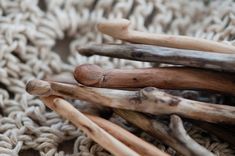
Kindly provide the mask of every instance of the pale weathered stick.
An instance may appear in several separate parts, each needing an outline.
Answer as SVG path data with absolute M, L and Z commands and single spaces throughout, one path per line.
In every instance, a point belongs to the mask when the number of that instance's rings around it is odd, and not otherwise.
M 93 44 L 87 45 L 82 47 L 78 50 L 81 54 L 89 56 L 90 55 L 99 55 L 112 57 L 119 58 L 134 60 L 152 62 L 156 62 L 174 64 L 187 66 L 192 67 L 202 68 L 220 71 L 235 72 L 235 54 L 227 54 L 213 53 L 191 50 L 180 49 L 161 47 L 149 45 L 137 44 Z
M 183 155 L 188 156 L 210 156 L 214 155 L 202 146 L 195 142 L 191 137 L 186 134 L 186 132 L 183 127 L 182 122 L 177 116 L 172 117 L 170 127 L 168 127 L 164 124 L 154 119 L 149 118 L 142 114 L 136 112 L 123 110 L 119 109 L 114 109 L 115 113 L 116 113 L 123 118 L 146 132 L 160 140 L 162 142 L 170 146 Z
M 200 145 L 189 136 L 183 126 L 183 124 L 180 118 L 181 117 L 175 116 L 177 115 L 172 115 L 171 117 L 170 126 L 169 124 L 170 130 L 170 134 L 182 144 L 184 144 L 185 148 L 187 148 L 192 152 L 191 155 L 195 155 L 202 156 L 202 155 L 207 156 L 211 156 L 215 155 L 213 154 L 206 149 L 202 146 Z
M 143 156 L 166 156 L 169 155 L 161 151 L 152 145 L 139 138 L 126 130 L 111 122 L 102 118 L 92 115 L 85 114 L 86 116 L 98 125 L 109 133 L 123 143 L 138 153 Z
M 139 43 L 156 45 L 160 46 L 176 48 L 185 49 L 189 49 L 207 51 L 222 53 L 235 53 L 235 47 L 230 45 L 228 45 L 218 42 L 208 40 L 204 39 L 195 38 L 187 36 L 182 36 L 158 34 L 143 32 L 141 32 L 129 29 L 130 21 L 129 21 L 125 19 L 114 19 L 116 20 L 101 21 L 97 26 L 99 31 L 100 31 L 105 34 L 109 35 L 115 38 L 135 43 Z
M 137 153 L 115 138 L 101 128 L 96 124 L 93 122 L 83 114 L 76 109 L 69 103 L 61 98 L 56 97 L 58 98 L 52 99 L 55 97 L 41 97 L 42 101 L 50 108 L 55 111 L 62 116 L 70 121 L 75 125 L 83 130 L 86 134 L 103 147 L 115 155 L 120 156 L 140 156 Z
M 224 105 L 211 104 L 207 103 L 190 100 L 174 96 L 171 95 L 152 87 L 148 87 L 140 90 L 141 91 L 127 91 L 107 89 L 99 88 L 95 88 L 77 85 L 66 84 L 53 82 L 50 83 L 45 81 L 39 80 L 32 80 L 27 84 L 26 89 L 29 93 L 36 95 L 42 95 L 46 96 L 51 95 L 55 95 L 87 101 L 93 103 L 100 104 L 106 106 L 115 108 L 119 108 L 138 111 L 158 115 L 162 115 L 177 114 L 184 117 L 199 120 L 215 123 L 235 124 L 235 107 Z
M 87 86 L 107 88 L 141 88 L 150 86 L 165 89 L 185 89 L 202 90 L 206 90 L 220 92 L 224 93 L 235 94 L 235 76 L 231 74 L 223 73 L 217 73 L 212 71 L 208 71 L 192 68 L 171 67 L 157 68 L 133 69 L 113 69 L 105 70 L 96 65 L 88 64 L 84 64 L 77 67 L 74 72 L 74 76 L 77 81 L 82 84 Z

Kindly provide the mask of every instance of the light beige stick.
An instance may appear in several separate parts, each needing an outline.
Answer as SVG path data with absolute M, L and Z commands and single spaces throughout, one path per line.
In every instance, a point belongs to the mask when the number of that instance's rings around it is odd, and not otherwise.
M 199 120 L 215 123 L 235 124 L 235 107 L 224 105 L 212 104 L 190 100 L 174 96 L 171 95 L 152 87 L 148 87 L 143 89 L 139 91 L 127 91 L 117 90 L 98 88 L 94 88 L 77 85 L 66 84 L 53 82 L 50 83 L 45 81 L 39 80 L 32 80 L 27 84 L 26 89 L 29 93 L 38 95 L 42 95 L 46 96 L 51 95 L 55 95 L 78 99 L 107 106 L 109 107 L 126 109 L 158 115 L 162 115 L 177 114 L 184 117 Z
M 181 118 L 176 115 L 172 115 L 171 117 L 170 126 L 169 124 L 170 130 L 170 134 L 177 140 L 182 144 L 184 144 L 185 148 L 189 149 L 192 152 L 191 155 L 196 156 L 214 156 L 214 154 L 213 154 L 204 147 L 199 144 L 189 136 L 184 128 Z
M 42 101 L 50 108 L 55 111 L 62 116 L 70 121 L 78 127 L 82 129 L 86 134 L 103 147 L 107 150 L 111 152 L 113 154 L 119 156 L 140 156 L 137 153 L 125 145 L 105 131 L 96 124 L 93 122 L 83 114 L 76 109 L 69 103 L 61 98 L 56 97 L 58 98 L 52 99 L 55 97 L 41 97 Z
M 140 154 L 144 156 L 166 156 L 169 155 L 161 151 L 152 145 L 139 138 L 126 130 L 111 122 L 102 118 L 96 116 L 85 114 L 88 118 L 94 122 L 109 133 L 116 138 L 135 151 Z
M 130 21 L 125 19 L 117 19 L 113 20 L 109 20 L 100 22 L 97 26 L 99 31 L 100 31 L 105 34 L 109 35 L 115 38 L 135 43 L 139 43 L 156 45 L 160 46 L 176 48 L 197 50 L 214 52 L 223 53 L 235 53 L 235 47 L 230 45 L 228 45 L 218 42 L 202 39 L 185 36 L 181 36 L 158 34 L 149 33 L 136 31 L 129 28 L 130 24 Z
M 146 156 L 167 156 L 169 155 L 165 153 L 159 150 L 159 149 L 152 145 L 139 138 L 128 131 L 117 125 L 109 121 L 97 116 L 86 113 L 83 112 L 83 110 L 81 110 L 84 115 L 106 131 L 113 136 L 126 145 L 141 155 Z M 48 97 L 41 97 L 41 98 L 47 106 L 49 106 L 53 109 L 51 106 L 55 97 L 56 96 L 50 96 Z M 63 110 L 64 112 L 68 112 L 69 114 L 69 111 L 67 107 L 66 106 Z
M 231 74 L 224 73 L 220 73 L 198 69 L 192 68 L 174 67 L 154 68 L 132 69 L 113 69 L 105 70 L 96 65 L 90 64 L 84 64 L 77 67 L 74 72 L 74 76 L 78 82 L 84 85 L 93 87 L 112 88 L 141 88 L 150 86 L 159 88 L 164 89 L 184 89 L 203 90 L 207 90 L 231 94 L 235 94 L 235 76 Z

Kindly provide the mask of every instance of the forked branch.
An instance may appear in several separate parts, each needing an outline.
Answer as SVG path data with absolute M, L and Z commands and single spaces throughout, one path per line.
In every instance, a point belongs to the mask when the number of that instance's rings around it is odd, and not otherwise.
M 213 154 L 202 146 L 200 145 L 191 138 L 186 132 L 184 128 L 181 120 L 178 116 L 174 115 L 171 118 L 170 126 L 169 127 L 162 123 L 158 121 L 145 116 L 145 115 L 136 112 L 123 110 L 119 109 L 114 109 L 115 113 L 116 113 L 123 118 L 146 132 L 160 140 L 162 142 L 170 146 L 183 155 L 188 156 L 213 156 Z

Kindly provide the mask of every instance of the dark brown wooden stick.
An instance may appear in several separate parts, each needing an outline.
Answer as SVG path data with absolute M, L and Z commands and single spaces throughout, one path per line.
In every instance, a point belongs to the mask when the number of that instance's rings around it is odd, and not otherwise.
M 121 156 L 140 156 L 140 155 L 115 138 L 100 127 L 88 118 L 82 113 L 76 109 L 69 103 L 61 98 L 51 96 L 49 97 L 43 97 L 41 98 L 44 103 L 50 108 L 55 111 L 63 117 L 67 119 L 73 123 L 75 125 L 80 128 L 90 137 L 95 141 L 98 143 L 107 150 L 116 155 Z
M 123 110 L 119 109 L 114 109 L 115 113 L 116 113 L 129 122 L 133 124 L 146 132 L 151 135 L 155 137 L 164 143 L 170 146 L 183 155 L 188 156 L 212 156 L 213 154 L 202 146 L 197 143 L 189 136 L 187 134 L 183 127 L 182 122 L 179 117 L 174 116 L 171 118 L 171 122 L 170 127 L 168 127 L 160 122 L 156 120 L 154 120 L 142 114 L 136 112 Z
M 218 92 L 227 93 L 235 95 L 235 77 L 231 74 L 223 73 L 219 73 L 192 68 L 167 67 L 163 68 L 156 68 L 134 69 L 114 69 L 104 70 L 97 65 L 87 64 L 77 66 L 74 72 L 74 76 L 77 81 L 82 84 L 87 86 L 107 88 L 141 88 L 150 86 L 159 88 L 164 89 L 182 89 L 205 90 L 214 91 Z
M 106 106 L 115 108 L 119 108 L 138 111 L 158 115 L 162 115 L 177 114 L 183 117 L 215 123 L 235 124 L 235 107 L 224 105 L 211 104 L 207 103 L 190 100 L 174 96 L 171 95 L 152 87 L 148 87 L 143 89 L 139 91 L 127 91 L 88 87 L 77 85 L 66 84 L 53 82 L 50 83 L 45 81 L 39 80 L 32 80 L 27 84 L 26 89 L 31 94 L 44 96 L 53 95 L 83 100 L 88 102 L 100 104 Z
M 213 53 L 191 50 L 177 49 L 171 48 L 159 47 L 150 45 L 136 44 L 94 44 L 92 45 L 88 45 L 83 47 L 79 49 L 79 53 L 86 55 L 99 55 L 112 57 L 119 58 L 134 60 L 152 62 L 156 62 L 174 64 L 187 66 L 192 67 L 202 68 L 220 71 L 235 72 L 235 54 L 227 54 Z
M 169 47 L 184 49 L 190 49 L 207 51 L 225 53 L 235 53 L 235 47 L 230 45 L 227 45 L 222 43 L 204 39 L 195 38 L 187 36 L 172 35 L 158 34 L 143 32 L 133 30 L 129 29 L 130 21 L 125 19 L 115 19 L 113 20 L 108 20 L 100 22 L 97 26 L 99 31 L 100 31 L 105 34 L 109 35 L 115 38 L 127 41 L 134 43 L 150 44 L 155 45 Z

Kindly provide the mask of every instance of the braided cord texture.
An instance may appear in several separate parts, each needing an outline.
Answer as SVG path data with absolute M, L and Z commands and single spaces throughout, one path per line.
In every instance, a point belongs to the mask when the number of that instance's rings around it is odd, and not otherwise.
M 22 150 L 32 149 L 37 151 L 41 155 L 51 155 L 62 156 L 66 155 L 83 156 L 107 156 L 112 155 L 84 135 L 82 132 L 67 121 L 61 118 L 55 113 L 47 109 L 41 101 L 36 97 L 28 95 L 25 91 L 25 85 L 28 80 L 36 78 L 41 79 L 47 76 L 67 72 L 72 72 L 75 66 L 85 63 L 92 63 L 97 64 L 105 68 L 131 68 L 150 67 L 149 63 L 138 62 L 121 59 L 111 59 L 107 57 L 93 56 L 88 58 L 79 54 L 77 50 L 79 46 L 90 43 L 121 42 L 113 40 L 111 37 L 100 34 L 95 28 L 96 23 L 102 19 L 125 18 L 130 19 L 133 29 L 154 33 L 165 34 L 185 35 L 212 40 L 219 41 L 235 45 L 235 3 L 231 0 L 220 1 L 220 0 L 211 1 L 193 0 L 189 1 L 181 0 L 121 0 L 121 1 L 109 0 L 0 0 L 0 155 L 6 155 L 17 156 Z M 234 151 L 229 144 L 220 140 L 213 136 L 202 136 L 203 131 L 192 126 L 187 129 L 192 137 L 201 144 L 217 155 L 235 155 Z M 163 150 L 173 155 L 177 155 L 175 151 L 143 133 L 139 135 L 154 144 Z M 73 144 L 73 151 L 67 153 L 57 147 L 66 140 L 75 140 Z M 209 101 L 213 101 L 212 97 Z

